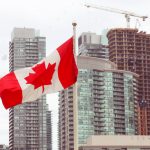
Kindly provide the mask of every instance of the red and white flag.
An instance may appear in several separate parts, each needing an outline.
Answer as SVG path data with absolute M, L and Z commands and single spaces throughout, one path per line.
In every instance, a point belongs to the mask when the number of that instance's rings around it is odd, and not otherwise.
M 11 72 L 0 79 L 0 96 L 2 100 L 3 104 L 6 109 L 17 105 L 26 102 L 30 102 L 35 100 L 42 96 L 43 94 L 52 93 L 62 90 L 70 86 L 75 83 L 77 79 L 78 71 L 74 57 L 73 50 L 73 38 L 71 38 L 55 50 L 52 54 L 33 66 L 34 67 L 20 69 L 13 72 Z

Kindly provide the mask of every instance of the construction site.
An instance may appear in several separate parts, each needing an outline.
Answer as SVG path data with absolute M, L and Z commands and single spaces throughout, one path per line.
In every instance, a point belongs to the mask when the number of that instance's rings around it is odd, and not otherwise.
M 116 13 L 124 15 L 127 25 L 125 28 L 118 28 L 110 29 L 107 34 L 109 51 L 109 60 L 113 62 L 117 65 L 118 69 L 123 70 L 131 71 L 138 74 L 139 76 L 138 85 L 138 95 L 136 95 L 138 100 L 138 109 L 137 107 L 138 113 L 138 134 L 141 135 L 150 135 L 150 35 L 143 31 L 139 31 L 137 24 L 140 24 L 139 20 L 144 21 L 149 17 L 147 16 L 138 15 L 135 13 L 131 12 L 113 8 L 101 6 L 97 6 L 90 4 L 86 4 L 85 6 L 89 8 L 92 8 L 105 11 L 108 11 L 112 13 Z M 130 28 L 130 21 L 131 17 L 137 18 L 136 19 L 136 24 L 134 28 Z
M 126 28 L 122 29 L 116 28 L 117 29 L 112 29 L 107 33 L 109 44 L 109 59 L 113 62 L 117 64 L 118 68 L 118 69 L 131 71 L 138 74 L 139 76 L 139 87 L 138 96 L 138 110 L 139 124 L 138 122 L 139 128 L 139 134 L 142 135 L 149 135 L 150 133 L 150 82 L 150 35 L 148 35 L 144 32 L 140 32 L 139 33 L 137 29 L 132 29 Z

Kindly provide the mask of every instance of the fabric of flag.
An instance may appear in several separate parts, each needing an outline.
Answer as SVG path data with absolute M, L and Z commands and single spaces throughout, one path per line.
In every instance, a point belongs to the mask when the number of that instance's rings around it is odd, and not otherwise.
M 41 97 L 43 94 L 52 93 L 62 90 L 70 86 L 75 83 L 77 79 L 78 71 L 74 56 L 73 49 L 73 38 L 71 38 L 68 40 L 54 51 L 52 54 L 33 66 L 34 67 L 20 69 L 13 72 L 11 72 L 0 79 L 0 96 L 2 100 L 3 104 L 6 109 L 17 105 L 26 102 L 30 102 L 35 100 Z

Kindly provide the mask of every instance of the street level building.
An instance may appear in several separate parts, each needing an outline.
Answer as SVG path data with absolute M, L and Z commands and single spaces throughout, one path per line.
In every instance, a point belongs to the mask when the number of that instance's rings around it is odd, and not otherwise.
M 99 135 L 97 136 L 93 136 L 89 137 L 85 145 L 80 146 L 79 150 L 150 150 L 150 140 L 149 136 L 139 136 L 131 135 L 133 136 L 121 135 Z

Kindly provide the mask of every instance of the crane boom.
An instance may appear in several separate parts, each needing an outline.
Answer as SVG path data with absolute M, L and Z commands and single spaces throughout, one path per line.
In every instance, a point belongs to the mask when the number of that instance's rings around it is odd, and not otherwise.
M 138 15 L 132 12 L 122 10 L 114 8 L 102 6 L 97 6 L 90 4 L 86 4 L 84 5 L 88 8 L 92 7 L 90 8 L 100 9 L 106 11 L 112 12 L 115 13 L 124 14 L 127 22 L 127 27 L 130 27 L 130 16 L 136 17 L 139 18 L 141 18 L 144 22 L 147 17 L 148 19 L 148 16 L 144 16 Z

